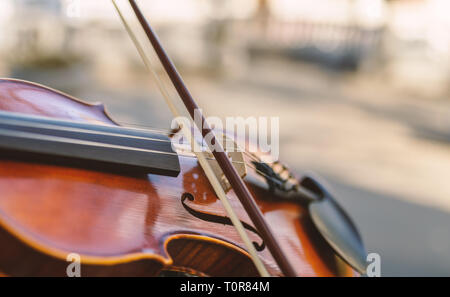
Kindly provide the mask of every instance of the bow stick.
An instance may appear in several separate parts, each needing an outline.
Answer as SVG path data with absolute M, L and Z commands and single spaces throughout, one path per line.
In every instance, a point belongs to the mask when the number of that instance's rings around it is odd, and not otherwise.
M 219 198 L 231 221 L 245 245 L 256 268 L 261 276 L 264 277 L 270 276 L 260 258 L 259 257 L 255 248 L 248 236 L 241 222 L 232 207 L 226 195 L 226 194 L 206 157 L 200 148 L 196 140 L 192 137 L 191 130 L 179 123 L 183 133 L 190 140 L 196 156 L 200 165 L 204 171 L 216 194 Z M 168 93 L 153 66 L 150 60 L 146 55 L 141 45 L 125 19 L 122 13 L 114 0 L 111 0 L 126 30 L 133 42 L 146 67 L 152 74 L 160 91 L 174 116 L 179 117 L 180 113 L 172 102 Z
M 296 276 L 296 273 L 278 244 L 270 228 L 264 219 L 262 214 L 255 201 L 244 182 L 225 153 L 221 145 L 217 140 L 214 133 L 209 126 L 195 101 L 191 95 L 174 65 L 163 48 L 157 36 L 148 22 L 142 13 L 135 0 L 128 0 L 135 14 L 154 49 L 159 59 L 190 115 L 193 120 L 196 112 L 201 119 L 202 127 L 197 127 L 204 137 L 208 135 L 212 136 L 211 140 L 208 144 L 215 158 L 250 218 L 263 239 L 276 262 L 285 276 Z M 218 149 L 215 149 L 213 143 Z

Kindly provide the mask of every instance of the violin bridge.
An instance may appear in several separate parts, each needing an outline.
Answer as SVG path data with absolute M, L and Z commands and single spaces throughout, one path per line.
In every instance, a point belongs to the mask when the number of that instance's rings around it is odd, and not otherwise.
M 232 163 L 240 176 L 243 178 L 247 175 L 247 169 L 244 158 L 244 155 L 242 151 L 236 143 L 228 137 L 222 134 L 224 141 L 224 145 L 227 156 L 231 159 Z M 219 181 L 226 194 L 232 187 L 222 170 L 217 161 L 211 152 L 205 152 L 206 155 L 212 169 Z M 230 143 L 232 145 L 233 151 L 228 151 Z M 218 135 L 219 138 L 221 135 Z

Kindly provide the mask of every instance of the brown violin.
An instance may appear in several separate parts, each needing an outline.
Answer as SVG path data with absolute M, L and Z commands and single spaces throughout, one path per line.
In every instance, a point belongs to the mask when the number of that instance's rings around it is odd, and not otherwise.
M 103 104 L 92 105 L 42 85 L 14 79 L 0 79 L 0 241 L 2 248 L 0 255 L 0 271 L 10 276 L 66 276 L 68 267 L 75 256 L 81 262 L 81 276 L 155 276 L 176 274 L 206 276 L 353 276 L 365 273 L 365 252 L 360 235 L 349 217 L 319 180 L 310 176 L 297 177 L 281 162 L 269 162 L 259 153 L 242 152 L 238 163 L 226 151 L 209 153 L 206 158 L 172 146 L 172 138 L 176 131 L 169 133 L 120 126 L 106 113 Z M 190 115 L 197 107 L 178 73 L 134 1 L 129 1 Z M 202 136 L 212 132 L 207 125 Z

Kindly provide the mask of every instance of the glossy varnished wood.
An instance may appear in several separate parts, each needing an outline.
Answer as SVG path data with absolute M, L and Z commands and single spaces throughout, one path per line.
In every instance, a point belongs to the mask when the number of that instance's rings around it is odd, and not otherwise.
M 193 273 L 221 276 L 249 276 L 257 274 L 234 228 L 230 226 L 204 221 L 189 214 L 180 201 L 184 193 L 191 193 L 195 200 L 185 202 L 195 210 L 212 214 L 226 215 L 195 158 L 180 155 L 181 173 L 177 178 L 155 175 L 125 176 L 99 171 L 12 160 L 5 158 L 0 159 L 0 241 L 2 245 L 0 256 L 0 270 L 10 275 L 65 275 L 67 264 L 65 260 L 69 253 L 79 253 L 82 257 L 82 275 L 157 275 L 161 269 L 188 270 Z M 314 228 L 306 211 L 301 206 L 285 203 L 267 202 L 266 192 L 248 183 L 267 222 L 273 228 L 278 241 L 298 274 L 304 276 L 353 275 L 353 271 L 336 257 Z M 0 80 L 0 110 L 11 111 L 105 124 L 116 125 L 100 105 L 90 105 L 50 89 L 20 81 Z M 272 274 L 279 275 L 279 270 L 266 248 L 260 255 Z M 241 220 L 250 224 L 249 219 L 232 191 L 229 196 Z M 249 231 L 250 238 L 260 244 L 261 239 Z M 257 174 L 250 169 L 249 176 L 257 180 Z

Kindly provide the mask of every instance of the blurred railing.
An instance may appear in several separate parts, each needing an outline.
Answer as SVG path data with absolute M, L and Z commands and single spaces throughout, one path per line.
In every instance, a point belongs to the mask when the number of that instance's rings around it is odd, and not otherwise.
M 270 20 L 266 23 L 261 25 L 259 29 L 253 34 L 250 42 L 252 50 L 257 51 L 274 51 L 283 52 L 295 58 L 317 62 L 334 68 L 343 69 L 356 69 L 363 59 L 369 55 L 376 52 L 381 41 L 383 30 L 382 28 L 367 29 L 356 25 L 299 21 Z

